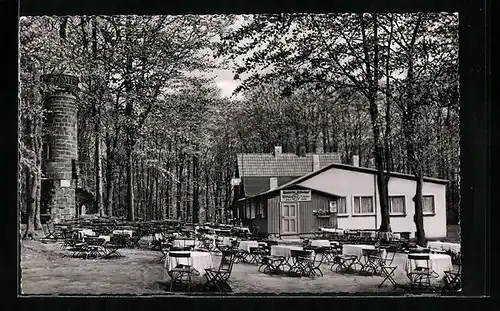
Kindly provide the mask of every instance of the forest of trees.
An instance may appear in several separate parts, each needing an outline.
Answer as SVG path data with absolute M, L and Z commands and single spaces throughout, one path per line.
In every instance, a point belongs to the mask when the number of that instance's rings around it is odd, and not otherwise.
M 457 221 L 459 206 L 459 99 L 458 72 L 458 16 L 453 14 L 333 14 L 329 15 L 291 14 L 240 16 L 229 15 L 28 17 L 20 20 L 20 190 L 21 208 L 32 212 L 35 229 L 39 227 L 40 178 L 41 142 L 44 112 L 42 107 L 43 95 L 51 90 L 39 81 L 40 74 L 70 72 L 80 77 L 78 140 L 81 183 L 95 195 L 97 213 L 135 219 L 180 219 L 188 221 L 213 220 L 218 213 L 229 211 L 232 200 L 231 179 L 235 174 L 237 152 L 272 152 L 275 145 L 281 145 L 284 152 L 298 152 L 302 145 L 309 152 L 339 152 L 344 163 L 350 163 L 351 155 L 359 155 L 361 165 L 377 168 L 380 193 L 386 193 L 391 171 L 408 173 L 417 176 L 415 204 L 421 204 L 421 185 L 423 175 L 450 180 L 447 193 L 448 214 Z M 242 99 L 223 98 L 212 80 L 192 73 L 223 68 L 233 69 Z M 390 230 L 387 196 L 381 195 L 381 205 L 383 213 L 382 231 Z M 415 220 L 423 238 L 422 215 L 417 212 Z

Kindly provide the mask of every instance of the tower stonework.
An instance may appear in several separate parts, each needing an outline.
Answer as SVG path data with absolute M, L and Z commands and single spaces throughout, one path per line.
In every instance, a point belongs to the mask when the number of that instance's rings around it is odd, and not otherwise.
M 77 114 L 78 110 L 76 100 L 74 84 L 78 85 L 75 77 L 64 75 L 46 77 L 46 82 L 55 85 L 55 90 L 45 98 L 46 120 L 45 119 L 44 138 L 43 170 L 46 179 L 44 195 L 48 196 L 46 199 L 46 211 L 50 214 L 53 221 L 58 222 L 59 220 L 73 218 L 76 214 L 76 200 L 75 192 L 77 180 L 75 171 L 78 158 L 77 133 Z

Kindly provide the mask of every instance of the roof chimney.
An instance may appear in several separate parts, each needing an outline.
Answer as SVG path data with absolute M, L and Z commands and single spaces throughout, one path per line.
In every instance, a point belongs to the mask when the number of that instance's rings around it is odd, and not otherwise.
M 282 147 L 280 146 L 275 146 L 274 151 L 274 156 L 277 157 L 281 155 L 282 153 Z
M 276 177 L 273 177 L 269 179 L 269 189 L 272 190 L 278 187 L 278 181 Z
M 315 171 L 319 170 L 320 166 L 319 159 L 319 155 L 317 154 L 313 154 L 312 158 L 313 162 L 313 171 Z
M 359 156 L 357 155 L 353 155 L 352 158 L 352 165 L 356 167 L 359 167 Z

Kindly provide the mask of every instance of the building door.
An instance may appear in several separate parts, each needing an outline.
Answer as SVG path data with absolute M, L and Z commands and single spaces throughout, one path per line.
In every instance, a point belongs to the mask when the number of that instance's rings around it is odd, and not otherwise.
M 286 234 L 293 234 L 298 232 L 297 209 L 297 203 L 282 203 L 281 206 L 281 217 L 282 221 L 281 226 L 281 232 L 279 233 Z

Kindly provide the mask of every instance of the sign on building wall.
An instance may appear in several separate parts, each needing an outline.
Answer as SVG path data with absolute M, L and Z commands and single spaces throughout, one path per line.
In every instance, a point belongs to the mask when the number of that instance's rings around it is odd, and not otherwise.
M 281 202 L 298 202 L 311 201 L 311 190 L 281 190 Z
M 72 186 L 71 185 L 71 181 L 69 180 L 60 180 L 60 186 L 64 188 Z
M 337 213 L 337 201 L 329 201 L 329 209 L 331 213 Z

